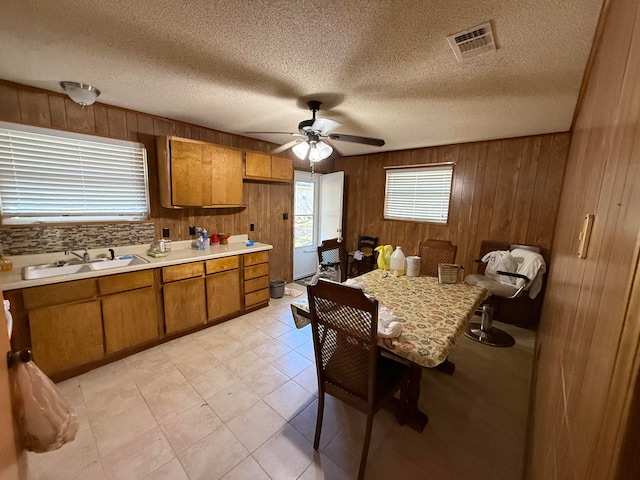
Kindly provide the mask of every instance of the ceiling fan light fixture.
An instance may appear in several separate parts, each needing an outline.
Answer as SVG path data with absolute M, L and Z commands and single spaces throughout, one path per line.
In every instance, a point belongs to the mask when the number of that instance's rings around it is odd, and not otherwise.
M 310 147 L 309 145 L 310 144 L 306 142 L 307 141 L 299 143 L 292 148 L 293 153 L 300 159 L 303 160 L 305 159 Z
M 60 84 L 70 98 L 82 107 L 89 106 L 93 104 L 101 92 L 96 88 L 90 85 L 77 82 L 63 81 Z
M 333 148 L 329 145 L 322 141 L 320 141 L 311 145 L 311 149 L 309 153 L 309 158 L 310 162 L 317 162 L 325 159 L 329 157 L 333 152 Z

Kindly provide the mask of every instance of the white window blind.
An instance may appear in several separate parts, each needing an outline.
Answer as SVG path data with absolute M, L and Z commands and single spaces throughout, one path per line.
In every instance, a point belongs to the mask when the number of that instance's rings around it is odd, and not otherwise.
M 387 167 L 386 172 L 386 180 L 384 218 L 395 220 L 408 220 L 446 224 L 448 220 L 448 215 L 453 173 L 453 163 L 425 165 L 414 167 Z
M 0 122 L 0 204 L 3 224 L 55 223 L 62 222 L 142 220 L 149 218 L 149 207 L 147 183 L 146 150 L 143 144 Z

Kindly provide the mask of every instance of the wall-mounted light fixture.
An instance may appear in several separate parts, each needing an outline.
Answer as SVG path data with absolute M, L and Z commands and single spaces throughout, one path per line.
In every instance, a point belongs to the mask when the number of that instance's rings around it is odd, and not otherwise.
M 82 107 L 92 105 L 100 94 L 99 90 L 93 86 L 81 83 L 68 81 L 62 81 L 60 84 L 70 98 Z

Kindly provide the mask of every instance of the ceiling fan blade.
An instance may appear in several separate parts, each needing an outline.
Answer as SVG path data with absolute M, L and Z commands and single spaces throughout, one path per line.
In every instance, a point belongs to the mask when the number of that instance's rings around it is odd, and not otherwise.
M 382 146 L 385 144 L 384 140 L 380 139 L 365 137 L 351 135 L 337 134 L 330 134 L 326 136 L 332 140 L 344 141 L 348 142 L 357 143 L 368 145 L 378 146 Z
M 269 153 L 274 154 L 280 153 L 294 146 L 299 143 L 303 142 L 305 140 L 301 139 L 297 139 L 282 145 L 276 148 Z
M 341 126 L 340 123 L 330 119 L 324 118 L 317 118 L 311 127 L 311 131 L 318 131 L 322 134 L 327 134 L 332 131 Z
M 269 132 L 261 131 L 259 132 L 244 132 L 247 134 L 278 134 L 296 136 L 300 136 L 302 137 L 307 136 L 301 134 L 297 132 L 293 133 L 294 132 Z

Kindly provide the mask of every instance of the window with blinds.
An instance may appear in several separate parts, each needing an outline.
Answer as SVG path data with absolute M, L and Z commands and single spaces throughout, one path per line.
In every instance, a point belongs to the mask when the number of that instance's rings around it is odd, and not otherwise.
M 454 163 L 436 164 L 405 167 L 387 167 L 386 172 L 386 178 L 384 218 L 394 220 L 406 220 L 444 224 L 447 224 L 453 175 Z
M 143 144 L 41 128 L 0 122 L 0 203 L 2 223 L 6 225 L 15 224 L 145 220 L 149 218 L 149 207 L 146 150 Z

